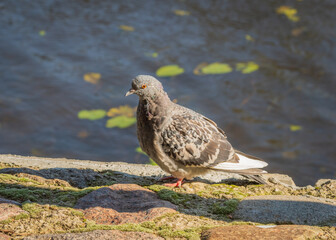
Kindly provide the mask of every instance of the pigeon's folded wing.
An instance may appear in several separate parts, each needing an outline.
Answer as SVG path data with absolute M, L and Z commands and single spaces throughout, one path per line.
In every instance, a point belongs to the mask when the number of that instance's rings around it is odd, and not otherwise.
M 214 122 L 200 115 L 180 114 L 172 116 L 172 120 L 161 132 L 161 142 L 163 150 L 170 158 L 177 162 L 186 166 L 205 167 L 211 167 L 223 162 L 238 162 L 237 156 L 231 145 L 227 140 L 223 130 L 219 129 Z

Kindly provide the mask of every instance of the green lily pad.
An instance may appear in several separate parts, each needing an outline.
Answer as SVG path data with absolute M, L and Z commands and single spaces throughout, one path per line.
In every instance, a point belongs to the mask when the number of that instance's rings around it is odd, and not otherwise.
M 180 67 L 177 65 L 166 65 L 161 67 L 156 71 L 156 75 L 160 77 L 170 77 L 179 75 L 183 73 L 184 73 L 184 69 Z
M 102 109 L 98 109 L 94 110 L 81 110 L 78 114 L 78 118 L 80 119 L 97 120 L 105 117 L 106 115 L 106 111 Z
M 148 155 L 140 148 L 142 147 L 138 147 L 134 150 L 138 153 L 142 153 L 140 154 Z
M 204 74 L 223 74 L 231 72 L 232 70 L 231 66 L 229 64 L 216 62 L 211 64 L 210 64 L 202 68 L 201 71 Z
M 145 155 L 148 156 L 141 148 L 142 147 L 138 147 L 134 150 L 137 152 Z M 158 166 L 157 165 L 150 157 L 149 159 L 149 163 L 147 163 L 154 166 Z
M 254 62 L 250 61 L 251 62 L 243 63 L 237 63 L 236 65 L 236 69 L 237 71 L 241 71 L 244 74 L 248 74 L 258 70 L 259 69 L 259 65 Z
M 131 126 L 136 123 L 136 118 L 134 117 L 129 117 L 122 115 L 109 119 L 106 123 L 106 127 L 108 128 L 112 128 L 116 127 L 121 128 L 127 128 L 127 127 Z

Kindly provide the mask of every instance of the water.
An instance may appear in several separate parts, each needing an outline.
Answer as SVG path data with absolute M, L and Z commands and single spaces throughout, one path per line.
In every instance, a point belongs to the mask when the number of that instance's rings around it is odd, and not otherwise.
M 138 145 L 135 126 L 125 129 L 105 128 L 106 119 L 91 121 L 77 119 L 77 113 L 84 109 L 107 109 L 127 104 L 133 107 L 137 105 L 137 97 L 124 97 L 132 78 L 139 74 L 155 75 L 155 71 L 163 65 L 177 64 L 185 69 L 185 73 L 176 77 L 161 78 L 167 92 L 181 104 L 195 110 L 216 121 L 226 132 L 233 146 L 243 151 L 263 158 L 269 162 L 268 171 L 289 174 L 299 185 L 312 184 L 319 178 L 334 178 L 336 173 L 335 123 L 336 115 L 336 14 L 336 3 L 332 1 L 226 1 L 163 1 L 105 1 L 8 1 L 0 2 L 0 153 L 86 159 L 101 161 L 119 161 L 137 163 L 147 163 L 148 159 L 134 150 Z M 260 67 L 258 71 L 248 74 L 243 74 L 237 71 L 219 75 L 195 75 L 192 70 L 202 62 L 224 62 L 234 67 L 237 62 L 255 61 Z M 299 22 L 293 22 L 275 11 L 282 5 L 290 6 L 298 10 Z M 88 72 L 101 73 L 101 81 L 96 85 L 83 81 L 83 75 Z M 173 13 L 177 9 L 188 11 L 190 16 L 179 16 Z M 134 31 L 122 31 L 120 25 L 134 26 Z M 290 131 L 290 125 L 299 125 L 302 129 L 298 131 Z M 246 35 L 251 36 L 255 41 L 246 41 Z M 150 55 L 155 52 L 159 55 L 155 58 Z

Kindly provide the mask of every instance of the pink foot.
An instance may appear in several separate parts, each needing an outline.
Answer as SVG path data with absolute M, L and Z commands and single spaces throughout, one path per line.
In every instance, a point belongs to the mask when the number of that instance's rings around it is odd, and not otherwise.
M 173 187 L 171 188 L 177 187 L 181 187 L 181 186 L 183 183 L 183 178 L 181 179 L 177 179 L 179 180 L 175 183 L 167 183 L 163 185 L 167 187 Z
M 160 179 L 159 180 L 159 181 L 163 181 L 167 180 L 176 179 L 175 177 L 171 176 L 166 176 L 168 177 L 164 177 Z

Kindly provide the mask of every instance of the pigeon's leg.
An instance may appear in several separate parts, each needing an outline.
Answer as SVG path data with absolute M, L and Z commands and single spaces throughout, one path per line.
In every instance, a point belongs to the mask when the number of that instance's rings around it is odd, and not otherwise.
M 181 179 L 177 179 L 179 180 L 175 183 L 168 183 L 164 184 L 164 186 L 169 187 L 174 187 L 172 188 L 177 187 L 181 187 L 181 186 L 183 183 L 183 178 Z
M 167 180 L 176 179 L 175 177 L 171 176 L 168 176 L 164 177 L 160 179 L 159 180 L 159 181 L 163 181 Z

